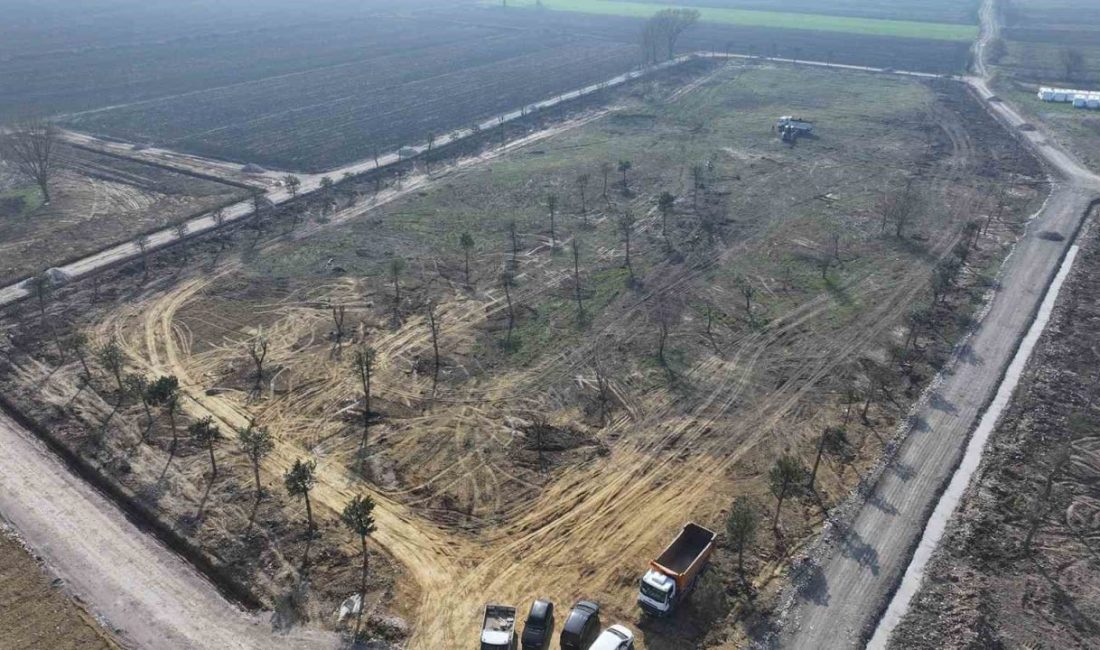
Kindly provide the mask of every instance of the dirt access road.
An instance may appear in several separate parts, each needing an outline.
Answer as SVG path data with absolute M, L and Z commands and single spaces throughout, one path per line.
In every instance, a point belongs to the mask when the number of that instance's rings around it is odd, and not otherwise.
M 123 646 L 150 648 L 333 648 L 339 646 L 337 637 L 316 631 L 295 631 L 289 634 L 273 634 L 270 624 L 256 615 L 249 614 L 225 600 L 210 582 L 175 554 L 121 515 L 116 506 L 75 474 L 18 424 L 0 413 L 0 509 L 26 542 L 44 557 L 52 571 L 65 577 L 69 590 L 82 596 L 94 614 L 103 619 Z
M 1020 130 L 1025 121 L 1009 104 L 994 98 L 982 76 L 965 79 L 999 120 L 1020 135 L 1049 167 L 1054 185 L 1051 195 L 1001 269 L 999 287 L 977 329 L 914 410 L 911 427 L 892 461 L 883 471 L 866 500 L 851 520 L 835 522 L 820 544 L 800 583 L 792 589 L 792 603 L 784 615 L 777 643 L 784 648 L 847 648 L 864 646 L 906 568 L 938 497 L 959 463 L 971 431 L 996 390 L 1009 363 L 1032 320 L 1092 201 L 1100 196 L 1100 180 L 1039 130 Z M 983 51 L 999 29 L 992 0 L 986 0 L 981 11 L 982 35 L 975 47 L 978 74 L 984 74 Z M 1044 231 L 1054 231 L 1066 236 L 1064 241 L 1048 241 L 1037 236 Z

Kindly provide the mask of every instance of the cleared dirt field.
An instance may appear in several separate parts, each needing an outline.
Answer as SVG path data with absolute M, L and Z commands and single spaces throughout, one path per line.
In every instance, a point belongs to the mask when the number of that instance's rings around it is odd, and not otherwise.
M 64 593 L 62 584 L 47 573 L 20 543 L 0 526 L 0 648 L 12 650 L 63 650 L 67 649 L 94 650 L 113 650 L 118 647 L 106 637 L 93 620 Z
M 991 439 L 978 473 L 930 564 L 922 588 L 891 640 L 896 648 L 987 647 L 1031 647 L 1094 648 L 1100 638 L 1100 596 L 1095 587 L 1100 577 L 1096 556 L 1100 529 L 1100 440 L 1098 432 L 1095 326 L 1098 307 L 1096 272 L 1100 262 L 1100 248 L 1094 215 L 1054 315 L 1039 344 L 1011 405 Z
M 193 177 L 152 166 L 72 148 L 64 147 L 61 152 L 64 161 L 51 186 L 52 202 L 43 206 L 37 189 L 11 176 L 0 180 L 14 189 L 6 196 L 22 196 L 19 202 L 0 202 L 0 282 L 7 284 L 68 260 L 91 253 L 110 244 L 131 239 L 141 233 L 183 220 L 195 214 L 239 200 L 248 194 L 243 188 Z
M 261 475 L 274 496 L 264 501 L 258 539 L 239 541 L 249 519 L 250 469 L 229 442 L 216 450 L 221 477 L 207 490 L 208 460 L 199 446 L 184 441 L 173 459 L 168 424 L 158 416 L 148 445 L 140 445 L 143 407 L 111 388 L 113 380 L 98 369 L 91 387 L 78 388 L 79 363 L 55 358 L 30 305 L 10 331 L 16 348 L 3 372 L 4 390 L 35 413 L 183 532 L 219 556 L 267 605 L 294 591 L 302 548 L 301 503 L 281 496 L 280 475 L 297 457 L 317 459 L 319 478 L 313 497 L 324 535 L 311 576 L 316 598 L 301 609 L 318 623 L 354 588 L 354 548 L 333 517 L 351 495 L 367 490 L 378 498 L 380 573 L 371 598 L 413 623 L 412 648 L 456 647 L 475 637 L 479 608 L 489 599 L 526 606 L 534 596 L 552 597 L 563 608 L 582 595 L 600 600 L 606 621 L 623 621 L 638 630 L 645 648 L 679 648 L 737 642 L 753 628 L 787 559 L 819 526 L 822 508 L 810 499 L 786 502 L 777 531 L 763 531 L 749 563 L 751 587 L 732 587 L 730 554 L 723 548 L 714 565 L 729 595 L 693 602 L 671 623 L 640 621 L 633 602 L 644 565 L 688 518 L 721 529 L 725 510 L 735 495 L 752 495 L 770 516 L 766 471 L 781 452 L 810 461 L 822 426 L 846 423 L 855 453 L 851 466 L 828 464 L 817 477 L 825 505 L 844 496 L 881 451 L 882 440 L 946 355 L 984 294 L 994 269 L 1040 194 L 1038 169 L 960 87 L 866 74 L 729 64 L 684 85 L 640 84 L 607 113 L 593 112 L 498 151 L 408 175 L 376 196 L 370 181 L 349 181 L 335 190 L 335 213 L 307 201 L 308 225 L 241 238 L 228 254 L 215 242 L 192 246 L 190 264 L 164 255 L 147 285 L 136 268 L 115 273 L 104 302 L 86 310 L 87 288 L 72 287 L 59 311 L 98 342 L 118 341 L 130 372 L 177 375 L 185 393 L 181 422 L 211 415 L 228 433 L 255 418 L 278 436 Z M 931 305 L 939 324 L 911 340 L 905 319 L 915 305 L 929 302 L 929 271 L 957 247 L 966 222 L 986 223 L 950 298 Z M 362 344 L 377 351 L 368 436 L 363 444 L 363 403 L 349 360 Z M 793 113 L 817 120 L 817 137 L 786 146 L 771 132 L 776 116 Z M 922 199 L 904 221 L 881 219 L 883 201 L 907 186 Z M 245 345 L 262 333 L 270 356 L 258 391 Z M 438 323 L 439 371 L 435 373 L 428 305 Z M 854 414 L 852 393 L 869 398 L 865 419 Z M 468 282 L 460 234 L 472 235 Z M 336 337 L 333 307 L 344 309 L 343 335 Z M 665 190 L 675 197 L 664 215 L 655 200 Z M 899 358 L 905 374 L 887 372 Z

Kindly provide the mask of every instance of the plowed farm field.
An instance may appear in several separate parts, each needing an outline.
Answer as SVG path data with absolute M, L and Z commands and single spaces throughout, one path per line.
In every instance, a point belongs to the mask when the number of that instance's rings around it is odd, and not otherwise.
M 441 34 L 426 31 L 420 23 L 406 22 L 403 31 L 386 35 L 388 39 L 399 40 L 404 47 L 351 62 L 72 116 L 65 123 L 79 130 L 165 146 L 224 159 L 295 170 L 318 171 L 404 146 L 428 141 L 431 136 L 466 127 L 534 101 L 615 76 L 637 63 L 636 46 L 556 33 L 534 34 L 473 26 L 452 27 Z

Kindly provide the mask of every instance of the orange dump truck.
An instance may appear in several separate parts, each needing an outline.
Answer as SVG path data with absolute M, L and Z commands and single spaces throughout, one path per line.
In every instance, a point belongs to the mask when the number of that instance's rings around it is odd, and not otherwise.
M 655 560 L 650 561 L 650 567 L 641 580 L 638 603 L 644 612 L 656 616 L 669 615 L 675 608 L 691 591 L 713 552 L 716 533 L 694 523 L 687 523 L 676 537 Z

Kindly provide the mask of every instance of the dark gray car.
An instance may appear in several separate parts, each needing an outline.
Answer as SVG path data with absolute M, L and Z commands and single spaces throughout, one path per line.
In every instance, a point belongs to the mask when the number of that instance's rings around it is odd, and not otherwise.
M 599 605 L 593 601 L 581 600 L 574 605 L 567 618 L 560 636 L 560 644 L 561 650 L 586 650 L 600 633 Z
M 532 605 L 526 620 L 522 636 L 522 650 L 544 650 L 549 647 L 549 643 L 553 633 L 554 625 L 554 608 L 553 603 L 539 598 Z

